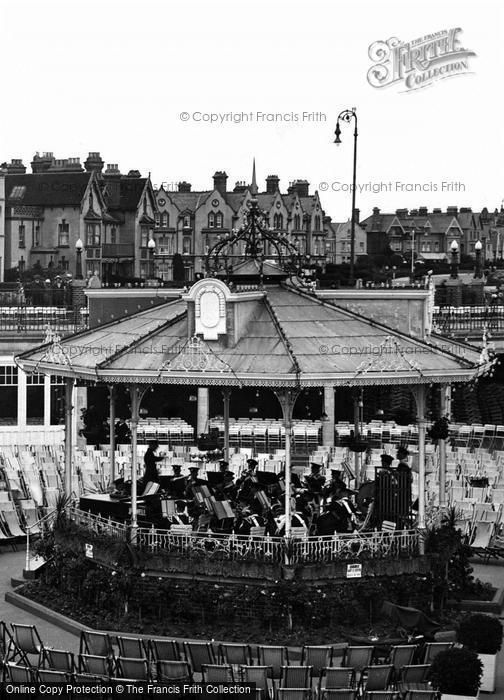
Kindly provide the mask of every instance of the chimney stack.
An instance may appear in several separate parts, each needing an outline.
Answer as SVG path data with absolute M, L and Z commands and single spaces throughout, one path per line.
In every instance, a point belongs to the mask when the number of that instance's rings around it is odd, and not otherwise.
M 121 174 L 117 164 L 107 164 L 107 168 L 103 176 L 106 183 L 106 188 L 108 195 L 107 199 L 110 206 L 118 206 L 120 202 Z
M 182 181 L 178 183 L 178 192 L 183 193 L 190 193 L 191 191 L 191 183 L 184 181 Z
M 275 194 L 279 189 L 279 184 L 280 180 L 277 175 L 269 175 L 266 179 L 266 192 L 269 194 Z
M 359 224 L 360 222 L 360 210 L 359 208 L 355 208 L 354 211 L 354 220 L 356 224 Z
M 423 206 L 421 207 L 419 207 L 418 212 L 419 216 L 427 216 L 428 214 L 428 208 Z
M 34 156 L 31 163 L 32 173 L 36 174 L 44 172 L 50 169 L 53 164 L 54 160 L 53 152 L 44 152 L 41 156 L 38 151 Z
M 86 172 L 92 172 L 101 173 L 103 169 L 104 165 L 104 161 L 101 157 L 99 152 L 89 152 L 86 160 L 84 165 Z
M 309 197 L 309 182 L 306 180 L 296 180 L 289 186 L 289 193 L 297 193 L 299 197 Z
M 22 159 L 11 159 L 11 163 L 7 164 L 7 174 L 26 174 L 26 166 L 23 165 Z
M 227 179 L 227 174 L 223 171 L 216 171 L 213 177 L 214 189 L 218 191 L 222 195 L 226 195 Z

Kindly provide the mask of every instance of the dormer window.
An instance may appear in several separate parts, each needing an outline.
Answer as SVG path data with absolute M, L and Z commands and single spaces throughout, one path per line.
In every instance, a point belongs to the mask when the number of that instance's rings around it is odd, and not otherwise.
M 274 214 L 273 219 L 273 228 L 276 230 L 283 229 L 283 215 L 281 214 Z
M 320 231 L 321 229 L 321 221 L 320 216 L 316 215 L 314 219 L 314 230 L 316 231 Z
M 299 230 L 300 228 L 300 216 L 299 214 L 295 214 L 294 219 L 294 230 Z

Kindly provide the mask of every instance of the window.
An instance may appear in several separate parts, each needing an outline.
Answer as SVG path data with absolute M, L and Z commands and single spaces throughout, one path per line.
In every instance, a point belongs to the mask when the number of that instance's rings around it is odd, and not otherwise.
M 208 215 L 208 228 L 215 228 L 215 216 L 214 212 L 210 212 Z
M 86 246 L 100 246 L 100 227 L 98 224 L 94 224 L 88 223 L 86 226 Z
M 189 215 L 185 215 L 183 221 L 183 227 L 186 228 L 190 228 L 191 226 L 190 217 Z
M 282 229 L 283 227 L 283 215 L 281 214 L 274 214 L 273 221 L 273 228 L 276 229 Z
M 184 236 L 183 241 L 183 254 L 191 254 L 191 238 L 187 236 Z
M 18 372 L 17 367 L 11 366 L 0 366 L 0 385 L 18 385 Z
M 23 224 L 19 224 L 18 231 L 18 247 L 21 248 L 25 248 L 25 225 Z
M 157 211 L 154 215 L 155 224 L 156 228 L 159 228 L 160 224 L 160 215 Z
M 140 229 L 141 238 L 140 245 L 142 247 L 147 247 L 148 242 L 149 238 L 149 230 L 148 226 L 142 225 Z
M 361 241 L 359 243 L 359 248 L 362 252 L 364 249 L 364 243 L 365 242 Z
M 221 212 L 217 212 L 215 216 L 215 228 L 222 229 L 223 227 L 223 215 Z
M 440 247 L 439 241 L 435 241 L 437 242 L 434 242 L 434 251 L 439 253 Z
M 58 246 L 69 246 L 69 225 L 64 218 L 58 228 Z
M 316 231 L 320 231 L 321 229 L 321 221 L 320 216 L 316 215 L 314 219 L 314 230 Z
M 26 263 L 23 256 L 21 256 L 18 262 L 18 269 L 20 273 L 24 272 L 25 271 Z
M 163 212 L 161 216 L 161 225 L 163 228 L 167 228 L 169 225 L 169 215 L 167 212 Z
M 22 199 L 24 195 L 26 190 L 26 186 L 20 186 L 18 185 L 13 188 L 10 195 L 10 199 Z
M 68 271 L 69 269 L 69 260 L 64 257 L 66 256 L 62 256 L 60 260 L 60 265 L 63 270 Z
M 298 214 L 297 213 L 294 217 L 294 230 L 299 230 L 300 228 L 300 215 Z
M 115 226 L 112 226 L 110 232 L 110 240 L 111 244 L 116 244 L 117 240 L 117 230 Z
M 40 228 L 40 226 L 37 222 L 34 227 L 33 243 L 34 247 L 40 247 L 41 243 Z

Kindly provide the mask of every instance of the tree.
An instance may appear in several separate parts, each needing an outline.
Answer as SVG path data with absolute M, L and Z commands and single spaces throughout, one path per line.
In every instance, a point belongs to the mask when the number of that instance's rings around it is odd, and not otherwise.
M 173 257 L 173 280 L 177 282 L 185 282 L 185 269 L 182 255 L 180 253 L 176 253 Z

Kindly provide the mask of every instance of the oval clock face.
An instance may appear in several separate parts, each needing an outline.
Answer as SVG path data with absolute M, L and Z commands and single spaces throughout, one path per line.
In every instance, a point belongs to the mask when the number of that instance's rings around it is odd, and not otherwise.
M 161 198 L 161 199 L 158 200 L 158 205 L 160 206 L 164 206 L 166 202 L 166 200 Z
M 219 310 L 219 295 L 212 291 L 207 291 L 202 294 L 200 301 L 201 307 L 201 320 L 204 325 L 209 328 L 215 327 L 219 322 L 220 317 Z
M 212 204 L 213 207 L 218 207 L 219 205 L 219 201 L 218 199 L 214 199 L 211 204 Z

